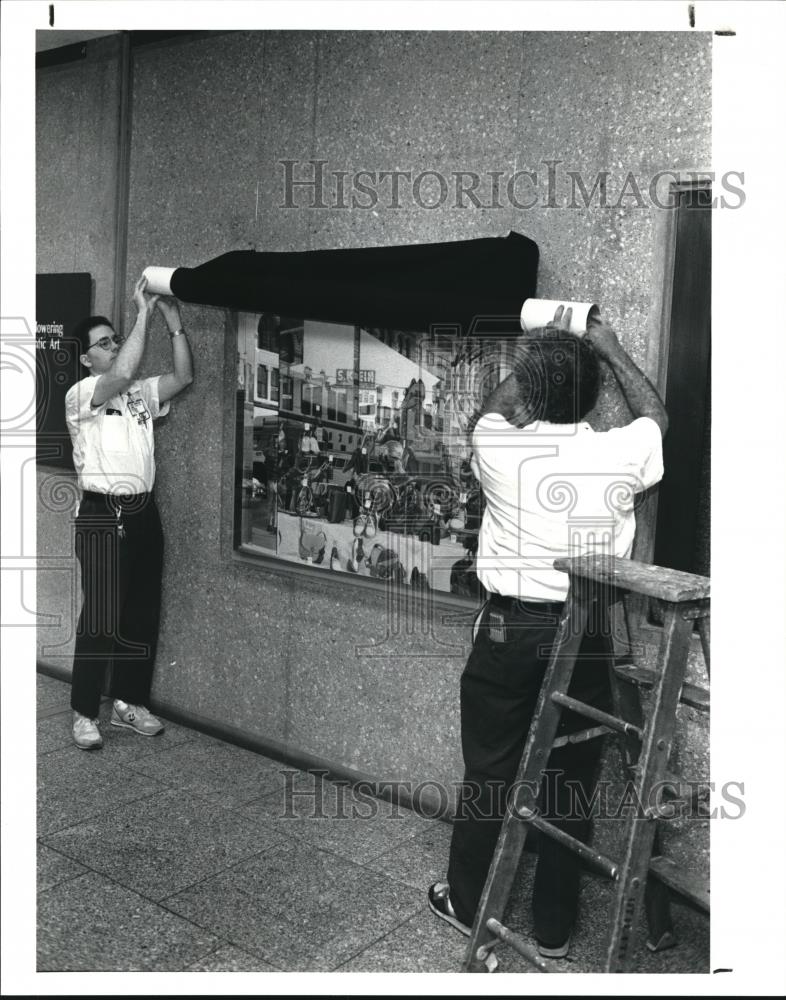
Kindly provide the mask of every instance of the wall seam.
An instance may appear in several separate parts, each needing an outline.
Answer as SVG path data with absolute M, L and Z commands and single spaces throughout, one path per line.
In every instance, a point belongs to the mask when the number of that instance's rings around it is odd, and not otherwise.
M 124 317 L 123 308 L 127 260 L 129 203 L 130 187 L 130 159 L 132 104 L 132 70 L 129 33 L 124 32 L 120 40 L 119 67 L 118 146 L 116 164 L 116 184 L 113 287 L 112 292 L 112 317 L 115 330 L 121 330 Z
M 518 140 L 521 134 L 521 117 L 523 94 L 523 84 L 525 53 L 525 43 L 524 32 L 520 32 L 520 65 L 518 77 L 515 128 L 516 144 L 513 155 L 513 177 L 519 169 L 519 151 Z M 515 231 L 516 222 L 515 209 L 511 199 L 509 210 L 509 218 L 508 231 Z

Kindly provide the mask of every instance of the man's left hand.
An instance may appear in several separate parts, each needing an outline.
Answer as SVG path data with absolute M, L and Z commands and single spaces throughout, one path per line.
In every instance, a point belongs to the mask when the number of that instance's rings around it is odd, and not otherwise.
M 177 330 L 182 326 L 177 300 L 171 297 L 159 297 L 156 304 L 163 316 L 170 332 Z

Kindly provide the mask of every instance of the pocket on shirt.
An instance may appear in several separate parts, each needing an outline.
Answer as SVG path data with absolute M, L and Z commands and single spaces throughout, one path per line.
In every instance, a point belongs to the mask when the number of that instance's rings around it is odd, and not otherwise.
M 107 452 L 127 452 L 129 446 L 127 422 L 121 415 L 104 415 L 102 419 L 101 434 L 101 448 Z

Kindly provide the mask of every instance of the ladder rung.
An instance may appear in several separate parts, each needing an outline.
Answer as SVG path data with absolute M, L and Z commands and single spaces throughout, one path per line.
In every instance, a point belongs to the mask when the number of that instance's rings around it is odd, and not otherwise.
M 666 772 L 662 788 L 663 798 L 659 806 L 648 810 L 652 818 L 666 821 L 686 816 L 702 816 L 702 808 L 706 811 L 709 806 L 706 802 L 702 806 L 702 796 L 710 789 L 706 783 L 685 782 L 678 776 L 670 772 Z M 683 790 L 687 784 L 687 790 Z
M 701 800 L 702 794 L 706 797 L 709 791 L 709 785 L 705 782 L 688 782 L 672 772 L 667 771 L 664 777 L 665 784 L 664 789 L 665 793 L 671 794 L 672 788 L 677 789 L 670 801 L 676 800 L 694 803 Z M 683 795 L 683 786 L 688 785 L 688 793 Z
M 589 741 L 589 740 L 610 734 L 611 730 L 607 727 L 602 725 L 557 737 L 552 744 L 552 750 L 571 744 L 575 744 Z
M 537 967 L 539 971 L 547 973 L 551 971 L 549 965 L 539 954 L 536 948 L 531 945 L 526 939 L 507 928 L 494 918 L 489 918 L 486 922 L 487 929 L 501 941 L 509 945 L 530 963 Z M 485 960 L 486 954 L 476 956 L 480 962 Z M 484 951 L 483 947 L 478 951 Z
M 688 874 L 673 862 L 662 856 L 651 858 L 649 868 L 650 872 L 668 887 L 682 896 L 692 904 L 706 913 L 710 913 L 710 892 L 706 881 L 700 877 Z
M 559 692 L 554 692 L 551 696 L 551 700 L 562 707 L 570 709 L 584 716 L 609 727 L 615 731 L 634 735 L 641 739 L 643 734 L 639 728 L 616 717 Z
M 614 861 L 599 853 L 581 841 L 569 835 L 535 813 L 527 807 L 521 807 L 514 812 L 518 818 L 529 824 L 540 833 L 556 841 L 566 848 L 573 851 L 582 859 L 608 877 L 615 880 L 618 876 L 619 866 Z
M 651 686 L 658 680 L 658 671 L 632 664 L 619 664 L 614 667 L 615 673 L 624 680 L 644 686 Z M 710 690 L 696 685 L 685 683 L 682 688 L 680 701 L 687 705 L 703 711 L 708 711 L 710 707 Z
M 666 799 L 659 807 L 651 807 L 647 810 L 647 814 L 650 818 L 661 821 L 667 821 L 693 814 L 696 800 L 693 796 L 679 796 L 679 797 Z

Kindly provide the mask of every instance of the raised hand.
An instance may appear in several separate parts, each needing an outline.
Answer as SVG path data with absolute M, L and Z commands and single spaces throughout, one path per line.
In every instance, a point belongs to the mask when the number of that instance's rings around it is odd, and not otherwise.
M 547 329 L 554 329 L 569 333 L 572 317 L 572 307 L 565 308 L 563 305 L 559 305 L 556 310 L 553 319 L 547 325 Z
M 617 355 L 622 349 L 616 333 L 611 326 L 605 324 L 598 318 L 591 318 L 589 322 L 586 337 L 601 358 L 607 360 L 611 357 Z
M 157 307 L 163 316 L 170 332 L 177 330 L 182 326 L 177 300 L 171 297 L 159 297 L 157 300 Z
M 143 275 L 136 283 L 133 295 L 133 299 L 137 309 L 140 312 L 151 312 L 155 306 L 159 296 L 155 294 L 148 294 L 146 290 L 148 283 L 147 278 Z

